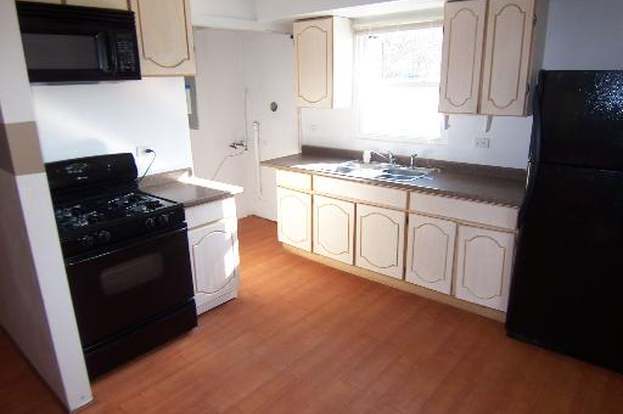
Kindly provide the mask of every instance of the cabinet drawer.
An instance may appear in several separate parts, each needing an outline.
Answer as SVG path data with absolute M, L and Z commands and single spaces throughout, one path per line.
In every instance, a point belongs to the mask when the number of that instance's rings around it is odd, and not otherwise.
M 311 191 L 312 183 L 312 176 L 308 174 L 285 171 L 281 170 L 276 170 L 276 184 L 282 187 L 304 191 Z
M 436 216 L 455 219 L 497 227 L 510 230 L 515 230 L 518 210 L 517 208 L 507 207 L 475 202 L 461 199 L 457 199 L 435 195 L 413 192 L 410 196 L 410 210 L 414 212 L 419 212 Z
M 407 200 L 407 192 L 401 190 L 376 186 L 319 176 L 314 176 L 314 191 L 318 194 L 330 195 L 355 201 L 361 201 L 370 204 L 385 206 L 398 209 L 405 209 Z
M 198 205 L 187 208 L 185 208 L 185 212 L 188 229 L 192 229 L 201 226 L 226 218 L 236 218 L 236 207 L 235 198 L 231 197 L 226 199 Z

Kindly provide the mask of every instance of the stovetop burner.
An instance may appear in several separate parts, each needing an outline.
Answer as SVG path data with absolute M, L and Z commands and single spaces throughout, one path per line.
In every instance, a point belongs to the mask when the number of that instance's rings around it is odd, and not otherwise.
M 176 204 L 144 193 L 134 192 L 106 196 L 56 208 L 55 213 L 56 220 L 61 232 L 70 231 L 81 230 L 90 226 L 103 223 L 110 222 L 120 219 L 138 217 L 164 209 L 175 205 Z

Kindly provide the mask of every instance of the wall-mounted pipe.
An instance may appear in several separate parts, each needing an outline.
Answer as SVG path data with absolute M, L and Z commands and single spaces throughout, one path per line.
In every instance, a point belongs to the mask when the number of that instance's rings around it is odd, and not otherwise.
M 254 121 L 252 125 L 253 131 L 253 143 L 255 151 L 256 182 L 258 191 L 258 197 L 262 199 L 263 193 L 261 166 L 260 164 L 261 160 L 261 153 L 260 124 L 258 121 Z

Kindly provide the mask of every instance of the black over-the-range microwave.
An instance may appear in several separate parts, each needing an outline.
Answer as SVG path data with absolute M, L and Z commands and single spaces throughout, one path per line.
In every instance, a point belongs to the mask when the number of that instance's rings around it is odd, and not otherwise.
M 141 79 L 134 12 L 109 9 L 25 2 L 16 2 L 24 52 L 30 82 L 82 82 Z

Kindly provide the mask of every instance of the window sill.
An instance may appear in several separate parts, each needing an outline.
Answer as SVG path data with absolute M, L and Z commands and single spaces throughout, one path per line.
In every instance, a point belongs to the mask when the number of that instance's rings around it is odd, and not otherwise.
M 404 144 L 436 145 L 446 145 L 448 140 L 444 137 L 421 137 L 399 136 L 375 135 L 366 135 L 360 134 L 354 137 L 359 140 L 370 141 L 377 141 Z

